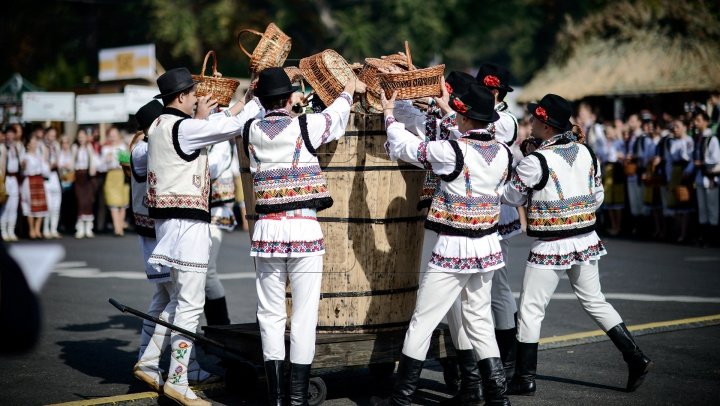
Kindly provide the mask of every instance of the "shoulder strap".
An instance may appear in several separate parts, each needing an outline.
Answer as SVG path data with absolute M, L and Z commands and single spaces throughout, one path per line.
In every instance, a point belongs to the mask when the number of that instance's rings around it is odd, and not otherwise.
M 307 118 L 307 114 L 300 115 L 298 118 L 302 138 L 306 148 L 312 155 L 316 157 L 317 153 L 309 137 Z
M 541 167 L 542 172 L 540 181 L 536 185 L 531 188 L 537 191 L 542 190 L 546 185 L 549 178 L 549 170 L 546 158 L 539 152 L 535 151 L 528 156 L 535 156 L 539 160 Z
M 243 148 L 245 153 L 248 158 L 250 158 L 249 149 L 249 133 L 251 124 L 256 120 L 253 118 L 247 121 L 244 125 L 242 139 L 243 137 Z
M 451 182 L 457 178 L 462 171 L 464 164 L 464 156 L 457 140 L 448 140 L 456 156 L 455 163 L 455 167 L 452 173 L 445 175 L 440 175 L 441 179 L 446 182 Z

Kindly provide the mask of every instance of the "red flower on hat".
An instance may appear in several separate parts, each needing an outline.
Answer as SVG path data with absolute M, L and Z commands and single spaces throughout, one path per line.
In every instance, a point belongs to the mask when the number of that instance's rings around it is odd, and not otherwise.
M 454 98 L 452 101 L 453 105 L 453 108 L 457 111 L 461 113 L 466 113 L 468 109 L 466 105 L 458 98 Z
M 498 87 L 500 86 L 500 82 L 499 78 L 493 75 L 486 75 L 483 80 L 484 85 L 488 87 Z
M 540 106 L 537 106 L 535 110 L 535 115 L 543 120 L 543 121 L 547 121 L 549 119 L 548 118 L 547 114 L 544 108 Z
M 451 94 L 453 93 L 453 89 L 451 85 L 450 84 L 446 82 L 445 85 L 445 87 L 448 93 Z

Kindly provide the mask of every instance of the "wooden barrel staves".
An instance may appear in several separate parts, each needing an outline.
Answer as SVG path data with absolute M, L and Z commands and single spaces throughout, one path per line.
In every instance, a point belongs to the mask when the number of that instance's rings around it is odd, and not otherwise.
M 321 333 L 374 333 L 406 329 L 411 317 L 415 303 L 423 242 L 423 224 L 425 216 L 416 209 L 425 174 L 424 170 L 406 163 L 390 161 L 384 148 L 386 138 L 382 115 L 351 113 L 345 136 L 318 149 L 318 158 L 328 181 L 328 186 L 335 203 L 332 207 L 318 213 L 326 244 L 317 331 Z M 257 217 L 254 212 L 255 202 L 248 159 L 241 151 L 241 172 L 251 237 Z M 292 299 L 288 288 L 288 316 L 292 305 Z

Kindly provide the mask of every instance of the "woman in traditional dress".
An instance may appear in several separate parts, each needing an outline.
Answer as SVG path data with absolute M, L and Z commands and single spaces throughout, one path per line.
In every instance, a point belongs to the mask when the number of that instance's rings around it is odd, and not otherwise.
M 61 238 L 57 230 L 59 225 L 61 204 L 62 200 L 62 189 L 58 173 L 58 164 L 60 149 L 60 144 L 57 139 L 57 130 L 51 127 L 45 130 L 44 139 L 44 145 L 47 152 L 47 163 L 49 167 L 49 173 L 45 185 L 48 209 L 48 215 L 46 220 L 43 224 L 43 235 L 46 239 L 55 238 Z
M 104 188 L 104 195 L 106 204 L 109 208 L 111 213 L 114 231 L 115 236 L 120 236 L 124 235 L 125 213 L 129 203 L 129 186 L 125 181 L 125 177 L 118 158 L 120 153 L 127 153 L 128 149 L 119 134 L 117 128 L 111 128 L 108 132 L 108 143 L 102 147 L 101 156 L 107 172 Z
M 44 165 L 45 155 L 39 144 L 39 140 L 33 136 L 28 139 L 26 146 L 26 152 L 21 161 L 21 166 L 25 177 L 22 184 L 21 193 L 22 208 L 24 216 L 28 219 L 29 239 L 42 239 L 41 227 L 43 218 L 47 216 L 48 211 L 44 183 L 44 177 L 48 175 L 48 169 Z
M 96 167 L 95 156 L 93 148 L 89 141 L 87 133 L 83 130 L 79 130 L 77 134 L 76 143 L 73 147 L 73 165 L 75 176 L 74 184 L 77 207 L 77 218 L 75 238 L 94 237 L 93 230 L 93 223 L 94 219 L 93 210 L 95 195 L 92 179 L 95 175 Z
M 606 158 L 604 169 L 603 183 L 605 191 L 603 206 L 608 215 L 610 226 L 607 230 L 608 234 L 612 236 L 620 234 L 621 228 L 622 212 L 625 206 L 625 176 L 622 162 L 625 145 L 621 132 L 609 124 L 605 126 L 605 134 L 607 141 L 606 146 L 606 150 L 603 154 Z
M 690 163 L 694 147 L 693 139 L 687 134 L 687 127 L 682 120 L 677 119 L 672 122 L 673 139 L 667 143 L 663 151 L 659 151 L 664 165 L 667 178 L 667 186 L 662 188 L 664 196 L 663 202 L 665 205 L 664 210 L 666 215 L 674 215 L 675 221 L 675 226 L 679 228 L 679 236 L 676 241 L 681 243 L 686 240 L 689 221 L 689 214 L 692 210 L 692 202 L 690 196 L 692 184 L 693 167 Z

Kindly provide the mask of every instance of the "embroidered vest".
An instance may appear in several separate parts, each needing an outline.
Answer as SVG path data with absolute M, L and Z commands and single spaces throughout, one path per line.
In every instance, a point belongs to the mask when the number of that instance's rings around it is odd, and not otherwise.
M 262 119 L 257 121 L 251 120 L 246 123 L 243 133 L 244 150 L 250 160 L 250 170 L 253 176 L 253 188 L 256 200 L 255 212 L 264 214 L 306 208 L 321 210 L 332 206 L 333 202 L 327 187 L 327 183 L 316 156 L 316 152 L 310 142 L 307 125 L 307 117 L 303 115 L 295 119 L 282 112 L 271 112 Z M 300 135 L 294 136 L 293 131 L 284 131 L 296 125 L 300 126 Z
M 147 174 L 142 175 L 137 172 L 134 166 L 131 152 L 130 166 L 131 170 L 131 185 L 132 207 L 134 219 L 135 229 L 138 234 L 147 237 L 156 238 L 154 225 L 154 221 L 149 215 L 147 203 Z M 139 140 L 138 144 L 147 142 L 143 140 Z M 147 153 L 143 159 L 147 162 Z
M 213 145 L 208 149 L 208 156 L 209 164 L 214 166 L 215 170 L 210 173 L 211 183 L 210 207 L 216 207 L 235 201 L 235 187 L 234 176 L 232 170 L 232 153 L 233 149 L 229 140 L 221 143 Z
M 493 138 L 492 133 L 472 134 L 471 136 L 449 141 L 456 155 L 455 169 L 452 174 L 440 176 L 441 181 L 432 201 L 425 224 L 425 228 L 444 234 L 477 238 L 497 232 L 500 213 L 500 198 L 503 187 L 510 173 L 512 160 L 509 148 Z
M 162 219 L 179 218 L 199 220 L 210 222 L 209 205 L 209 193 L 210 189 L 207 156 L 206 148 L 199 149 L 190 154 L 186 154 L 181 150 L 178 137 L 178 128 L 184 118 L 174 114 L 165 112 L 149 127 L 147 191 L 147 199 L 150 217 L 154 219 Z
M 595 184 L 595 177 L 598 170 L 595 156 L 592 150 L 583 144 L 562 139 L 543 146 L 531 154 L 539 159 L 542 169 L 542 176 L 540 181 L 528 196 L 527 229 L 528 236 L 547 238 L 558 237 L 562 238 L 586 233 L 595 230 L 596 214 L 596 203 L 593 191 Z

